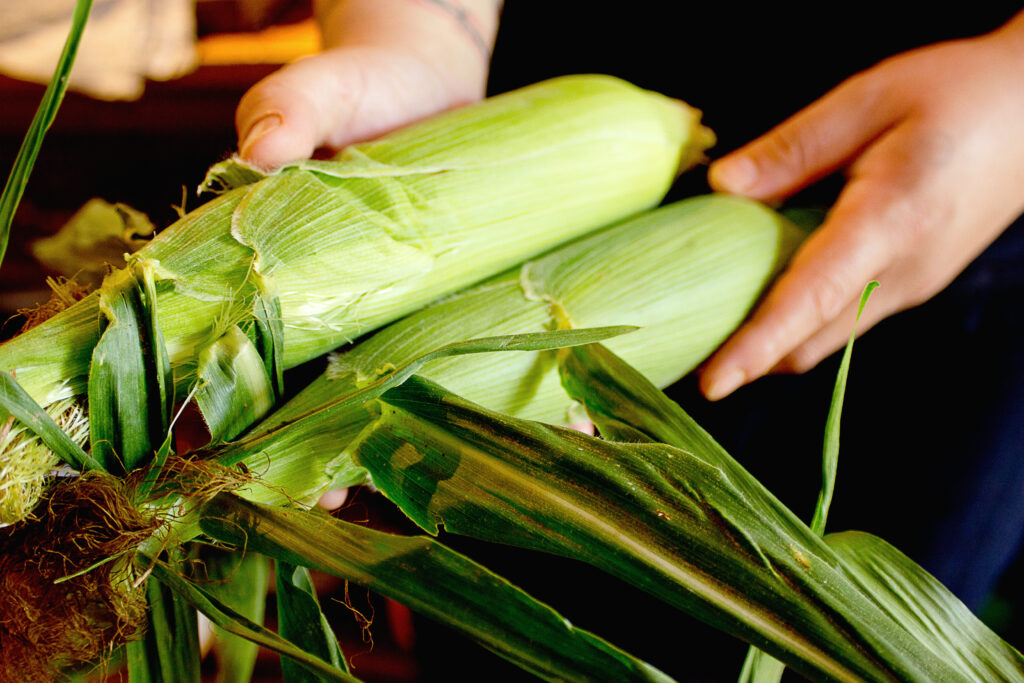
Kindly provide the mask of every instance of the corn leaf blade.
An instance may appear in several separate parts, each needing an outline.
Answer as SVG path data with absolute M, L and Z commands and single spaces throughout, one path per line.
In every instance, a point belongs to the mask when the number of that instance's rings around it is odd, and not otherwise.
M 185 601 L 176 593 L 163 591 L 163 585 L 157 580 L 148 580 L 146 591 L 149 608 L 148 619 L 157 657 L 155 670 L 159 671 L 160 679 L 165 682 L 200 683 L 200 658 L 197 613 L 195 607 Z M 150 662 L 150 676 L 154 671 L 154 662 Z
M 83 472 L 92 469 L 104 470 L 103 465 L 87 453 L 64 432 L 45 411 L 32 399 L 9 373 L 0 371 L 0 405 L 6 413 L 15 417 L 42 440 L 44 444 L 67 464 Z
M 330 457 L 334 458 L 346 442 L 338 442 L 336 423 L 352 422 L 354 414 L 358 425 L 365 422 L 364 404 L 405 381 L 425 365 L 435 360 L 468 354 L 508 351 L 545 351 L 572 345 L 592 343 L 634 331 L 632 326 L 603 327 L 494 336 L 451 343 L 429 351 L 382 375 L 359 386 L 339 383 L 339 391 L 329 392 L 325 400 L 302 404 L 306 411 L 298 414 L 286 412 L 284 417 L 273 415 L 241 440 L 225 445 L 216 455 L 220 464 L 229 466 L 250 458 L 257 468 L 269 461 L 272 469 L 277 461 L 288 460 L 280 454 L 301 448 L 306 455 L 310 441 L 323 439 L 325 435 L 333 451 Z M 319 481 L 310 476 L 309 468 L 303 468 L 306 491 L 321 492 L 336 478 L 321 470 Z M 364 475 L 359 468 L 352 468 L 351 478 L 345 485 L 358 483 Z M 301 496 L 302 490 L 294 489 L 292 495 Z M 271 472 L 267 477 L 277 479 L 279 474 Z
M 211 595 L 256 624 L 263 624 L 265 612 L 269 574 L 269 563 L 267 558 L 257 553 L 233 553 L 216 549 L 204 549 L 203 562 L 206 572 L 204 586 Z M 218 683 L 247 683 L 251 680 L 258 653 L 258 644 L 218 628 L 214 646 L 218 667 Z
M 283 509 L 250 502 L 222 493 L 205 506 L 200 526 L 207 534 L 222 541 L 246 547 L 293 564 L 301 564 L 363 585 L 426 615 L 461 630 L 505 658 L 542 677 L 577 680 L 669 681 L 663 674 L 587 632 L 573 627 L 553 610 L 471 560 L 426 537 L 406 537 L 383 533 L 314 513 Z
M 907 556 L 883 540 L 870 534 L 850 531 L 825 535 L 825 541 L 842 560 L 849 574 L 867 596 L 873 600 L 929 649 L 935 657 L 948 662 L 965 680 L 982 681 L 1024 681 L 1024 656 L 992 631 L 943 585 Z
M 822 484 L 810 526 L 812 531 L 819 536 L 824 535 L 828 512 L 834 491 L 838 462 L 840 425 L 843 404 L 856 332 L 856 326 L 871 294 L 878 284 L 875 280 L 867 284 L 862 293 L 854 323 L 854 327 L 846 344 L 835 383 L 826 424 L 822 460 Z M 779 683 L 785 666 L 765 653 L 758 654 L 755 647 L 749 652 L 739 679 L 740 683 Z
M 280 634 L 306 651 L 316 655 L 343 670 L 349 671 L 346 661 L 333 631 L 322 612 L 308 570 L 279 560 L 276 565 L 276 593 Z M 287 683 L 319 683 L 321 679 L 298 667 L 289 660 L 283 657 L 281 661 L 283 680 Z
M 12 223 L 46 133 L 54 120 L 67 88 L 72 67 L 92 4 L 92 0 L 77 0 L 73 11 L 71 26 L 56 67 L 17 156 L 0 198 L 0 262 L 2 262 L 8 243 Z
M 948 672 L 855 588 L 843 574 L 832 551 L 736 464 L 729 466 L 723 451 L 706 453 L 693 443 L 687 451 L 656 443 L 609 443 L 568 430 L 508 418 L 477 407 L 424 380 L 413 378 L 378 399 L 379 417 L 349 449 L 355 461 L 370 471 L 374 484 L 425 530 L 434 534 L 442 524 L 447 531 L 551 552 L 586 561 L 780 657 L 806 675 L 823 678 L 885 680 L 897 673 L 911 678 L 944 677 Z M 686 420 L 668 421 L 668 427 L 688 427 Z
M 251 620 L 218 600 L 203 589 L 182 577 L 165 565 L 152 559 L 141 556 L 149 561 L 153 577 L 165 585 L 178 596 L 193 606 L 209 618 L 212 623 L 229 632 L 289 657 L 308 670 L 330 681 L 338 681 L 342 683 L 357 683 L 358 679 L 317 657 L 305 652 L 294 644 Z

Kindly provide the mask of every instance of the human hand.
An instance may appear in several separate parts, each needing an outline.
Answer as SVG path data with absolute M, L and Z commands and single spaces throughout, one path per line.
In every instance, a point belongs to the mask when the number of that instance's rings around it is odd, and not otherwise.
M 429 115 L 477 100 L 483 96 L 500 3 L 490 0 L 439 0 L 431 3 L 412 0 L 338 0 L 317 2 L 317 12 L 326 49 L 322 53 L 291 63 L 256 84 L 243 97 L 236 112 L 240 157 L 260 167 L 272 168 L 296 159 L 310 157 L 319 146 L 340 149 L 349 143 L 374 137 Z
M 864 331 L 884 317 L 927 300 L 943 288 L 1024 210 L 1024 16 L 1022 12 L 999 30 L 977 38 L 934 45 L 893 57 L 850 79 L 773 130 L 713 164 L 708 175 L 713 188 L 768 201 L 784 198 L 839 168 L 846 168 L 848 180 L 823 225 L 806 241 L 750 319 L 708 361 L 699 377 L 702 391 L 712 401 L 769 372 L 804 372 L 844 344 L 852 329 L 859 293 L 872 278 L 881 283 L 861 318 L 858 331 Z

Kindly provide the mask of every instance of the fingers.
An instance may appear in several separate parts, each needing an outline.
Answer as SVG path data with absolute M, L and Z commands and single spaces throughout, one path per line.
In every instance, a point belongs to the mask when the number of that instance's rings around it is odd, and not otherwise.
M 854 307 L 866 282 L 879 278 L 889 303 L 872 302 L 865 311 L 863 330 L 883 316 L 922 298 L 922 273 L 916 251 L 924 252 L 933 245 L 929 230 L 949 223 L 943 218 L 942 175 L 929 165 L 901 163 L 909 149 L 920 147 L 919 137 L 909 124 L 894 128 L 859 159 L 853 176 L 824 224 L 805 243 L 749 321 L 739 329 L 707 363 L 701 377 L 701 389 L 710 400 L 720 399 L 744 384 L 773 370 L 804 370 L 841 346 L 851 331 Z M 900 262 L 899 268 L 890 268 L 894 262 Z
M 318 506 L 326 510 L 334 510 L 343 506 L 348 497 L 348 488 L 343 489 L 333 489 L 323 494 L 318 502 Z
M 240 156 L 258 166 L 269 168 L 311 155 L 320 146 L 339 149 L 353 142 L 374 138 L 409 123 L 469 101 L 469 88 L 438 71 L 416 54 L 391 47 L 355 46 L 331 50 L 290 64 L 257 84 L 243 98 L 236 113 Z
M 791 351 L 771 369 L 770 373 L 803 373 L 814 367 L 820 362 L 846 344 L 855 325 L 858 336 L 892 313 L 891 302 L 886 296 L 887 289 L 881 285 L 872 295 L 869 303 L 857 322 L 856 315 L 860 297 L 845 307 L 841 313 L 829 323 Z M 880 276 L 879 281 L 887 278 Z
M 810 238 L 789 268 L 778 280 L 749 322 L 742 326 L 707 363 L 701 375 L 701 389 L 710 400 L 718 400 L 743 385 L 771 371 L 781 360 L 818 331 L 826 327 L 854 302 L 865 283 L 876 277 L 880 266 L 888 260 L 887 247 L 882 240 L 866 237 L 857 231 L 864 219 L 857 216 L 855 207 L 838 206 L 826 225 Z
M 764 135 L 712 164 L 709 171 L 709 182 L 715 190 L 743 195 L 762 200 L 773 200 L 785 197 L 841 167 L 894 122 L 897 109 L 893 94 L 885 88 L 885 70 L 877 69 L 851 78 L 817 101 Z
M 272 168 L 293 160 L 311 156 L 315 149 L 323 144 L 330 132 L 336 132 L 340 140 L 344 138 L 360 94 L 361 74 L 334 53 L 323 53 L 286 66 L 253 86 L 242 99 L 236 113 L 236 126 L 239 136 L 239 153 L 242 158 L 260 167 Z M 337 71 L 341 67 L 349 76 L 347 91 L 339 91 Z

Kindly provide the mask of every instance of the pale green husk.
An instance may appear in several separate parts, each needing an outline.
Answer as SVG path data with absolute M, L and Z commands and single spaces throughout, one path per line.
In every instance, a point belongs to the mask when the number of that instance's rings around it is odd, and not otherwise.
M 196 354 L 233 324 L 251 317 L 254 274 L 272 281 L 281 302 L 285 326 L 285 366 L 291 366 L 314 357 L 447 294 L 500 271 L 554 245 L 658 203 L 684 161 L 691 164 L 710 143 L 713 136 L 698 123 L 699 113 L 679 102 L 606 76 L 577 76 L 548 81 L 457 110 L 375 141 L 349 147 L 334 161 L 298 163 L 262 178 L 251 170 L 241 177 L 255 182 L 230 190 L 176 222 L 139 254 L 159 261 L 172 278 L 160 284 L 159 316 L 182 396 L 193 380 Z M 98 336 L 96 297 L 91 297 L 51 320 L 0 347 L 0 370 L 15 371 L 22 386 L 42 405 L 83 392 L 91 353 Z
M 283 494 L 308 502 L 330 487 L 362 482 L 364 474 L 343 451 L 370 419 L 359 405 L 323 411 L 322 407 L 413 359 L 446 344 L 472 338 L 541 331 L 554 328 L 635 325 L 642 329 L 609 340 L 605 344 L 663 387 L 695 368 L 741 321 L 804 234 L 775 212 L 755 202 L 725 195 L 712 195 L 685 200 L 588 236 L 402 319 L 332 359 L 329 371 L 227 451 L 233 461 L 245 453 L 248 468 L 279 489 L 255 487 L 250 494 L 258 500 L 281 502 Z M 419 373 L 486 407 L 508 414 L 566 425 L 570 401 L 558 381 L 554 352 L 524 353 L 498 352 L 431 361 Z

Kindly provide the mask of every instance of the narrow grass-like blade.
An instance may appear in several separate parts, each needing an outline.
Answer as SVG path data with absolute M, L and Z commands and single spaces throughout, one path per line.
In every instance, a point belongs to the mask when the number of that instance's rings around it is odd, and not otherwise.
M 311 578 L 307 569 L 279 560 L 276 565 L 276 589 L 278 624 L 280 634 L 306 651 L 316 655 L 345 671 L 349 670 L 335 635 L 321 610 Z M 284 683 L 319 683 L 321 679 L 302 669 L 286 658 L 281 658 L 281 664 Z
M 55 70 L 16 158 L 0 199 L 0 262 L 2 262 L 8 244 L 10 231 L 14 216 L 23 194 L 46 133 L 54 120 L 67 88 L 71 70 L 93 0 L 77 0 L 72 17 L 71 27 Z
M 0 371 L 0 406 L 8 413 L 23 423 L 26 427 L 40 438 L 45 445 L 67 464 L 82 472 L 92 469 L 104 470 L 103 466 L 70 438 L 54 421 L 21 387 L 9 373 Z
M 236 553 L 213 548 L 204 548 L 202 558 L 205 574 L 203 585 L 206 591 L 223 603 L 257 624 L 263 624 L 269 576 L 269 562 L 266 557 L 257 553 Z M 213 646 L 217 661 L 218 683 L 250 683 L 258 654 L 258 644 L 217 628 L 216 640 Z
M 843 561 L 847 572 L 867 596 L 929 649 L 935 658 L 947 662 L 964 680 L 981 681 L 1024 681 L 1024 656 L 994 633 L 945 587 L 912 560 L 882 539 L 863 532 L 843 532 L 825 535 L 825 541 Z
M 847 342 L 835 384 L 826 425 L 822 464 L 822 486 L 810 528 L 819 535 L 824 535 L 828 511 L 833 495 L 838 462 L 841 415 L 856 332 L 856 326 L 871 294 L 878 285 L 878 281 L 872 281 L 865 286 L 859 304 L 853 329 Z
M 229 494 L 220 494 L 204 507 L 201 525 L 204 532 L 220 540 L 332 574 L 367 587 L 461 631 L 512 662 L 544 678 L 570 680 L 668 681 L 664 674 L 571 624 L 556 612 L 473 561 L 424 536 L 404 537 L 369 529 L 318 514 L 251 503 Z
M 713 442 L 713 449 L 696 440 L 686 450 L 659 443 L 612 443 L 564 429 L 510 418 L 484 410 L 417 376 L 378 400 L 379 417 L 350 448 L 354 460 L 371 472 L 373 483 L 424 529 L 434 534 L 442 524 L 447 531 L 551 552 L 583 560 L 764 649 L 811 677 L 843 680 L 938 679 L 946 677 L 947 670 L 851 584 L 826 545 Z M 675 405 L 675 419 L 668 428 L 686 428 L 688 417 Z M 649 412 L 654 420 L 672 403 L 650 385 L 650 390 L 668 404 Z
M 358 682 L 358 679 L 323 660 L 307 653 L 297 646 L 253 621 L 219 601 L 197 585 L 179 575 L 172 569 L 161 563 L 150 559 L 153 577 L 170 588 L 173 592 L 208 617 L 213 624 L 229 632 L 252 641 L 271 650 L 288 656 L 305 668 L 327 680 L 348 683 Z
M 165 592 L 159 580 L 148 580 L 146 588 L 146 593 L 149 606 L 149 627 L 152 632 L 157 658 L 157 668 L 164 683 L 198 683 L 201 679 L 197 613 L 195 607 L 173 592 Z
M 862 293 L 854 323 L 854 327 L 846 344 L 834 387 L 825 429 L 822 462 L 822 484 L 811 524 L 811 530 L 819 536 L 824 535 L 828 512 L 833 495 L 838 463 L 840 426 L 842 410 L 853 347 L 856 336 L 856 325 L 872 292 L 879 285 L 875 280 L 867 284 Z M 759 653 L 753 646 L 748 654 L 738 683 L 779 683 L 785 666 L 765 653 Z
M 263 429 L 258 428 L 246 437 L 225 447 L 218 455 L 218 461 L 224 465 L 232 465 L 252 455 L 261 453 L 264 447 L 298 422 L 314 425 L 322 421 L 331 422 L 340 413 L 355 409 L 405 381 L 425 365 L 434 360 L 466 354 L 502 351 L 542 351 L 596 342 L 634 331 L 634 326 L 612 326 L 508 335 L 480 338 L 445 345 L 412 360 L 391 372 L 349 392 L 318 405 L 306 413 L 281 421 L 269 419 L 270 426 Z M 303 426 L 295 430 L 301 432 Z

